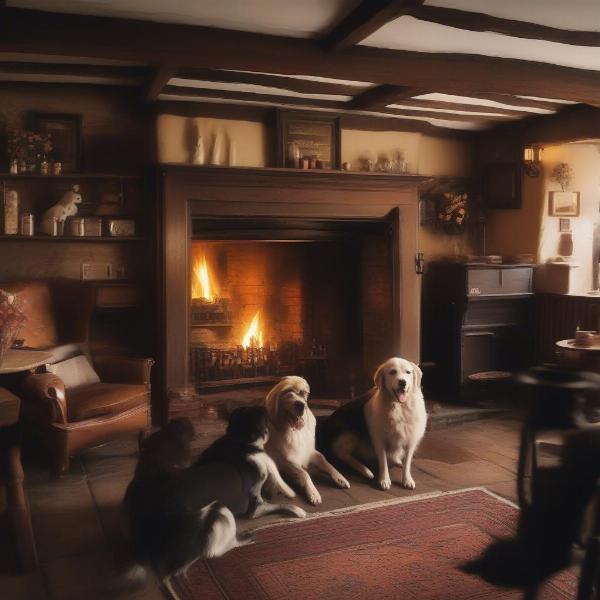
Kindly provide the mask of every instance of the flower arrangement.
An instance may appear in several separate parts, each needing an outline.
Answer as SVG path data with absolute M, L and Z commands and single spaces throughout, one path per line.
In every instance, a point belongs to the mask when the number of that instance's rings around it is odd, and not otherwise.
M 0 290 L 0 363 L 12 345 L 22 326 L 26 319 L 25 315 L 21 309 L 16 296 Z
M 45 133 L 38 133 L 22 130 L 13 130 L 8 132 L 7 141 L 7 151 L 10 162 L 15 161 L 20 165 L 19 170 L 35 171 L 41 162 L 46 160 L 53 149 L 51 134 Z
M 437 208 L 437 225 L 447 233 L 456 235 L 465 232 L 468 216 L 468 194 L 463 191 L 451 191 L 443 193 L 438 199 Z
M 574 174 L 573 170 L 568 163 L 560 163 L 555 167 L 553 168 L 550 174 L 550 180 L 560 184 L 562 191 L 569 187 Z

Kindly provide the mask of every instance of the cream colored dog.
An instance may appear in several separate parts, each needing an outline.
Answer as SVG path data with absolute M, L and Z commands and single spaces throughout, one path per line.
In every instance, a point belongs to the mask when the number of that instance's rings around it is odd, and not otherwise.
M 277 465 L 281 473 L 291 479 L 303 492 L 312 505 L 320 504 L 322 500 L 307 470 L 308 466 L 313 465 L 330 476 L 340 488 L 349 488 L 350 484 L 345 477 L 338 472 L 315 447 L 315 436 L 316 420 L 307 403 L 310 390 L 308 383 L 302 377 L 288 376 L 283 378 L 271 389 L 266 398 L 266 407 L 269 418 L 269 438 L 265 448 Z
M 372 479 L 375 475 L 359 459 L 368 460 L 376 457 L 378 465 L 378 480 L 380 488 L 387 491 L 391 486 L 388 463 L 402 467 L 402 485 L 410 490 L 416 487 L 411 471 L 413 455 L 425 432 L 427 417 L 421 386 L 422 372 L 416 364 L 401 358 L 391 358 L 377 368 L 374 377 L 375 386 L 374 393 L 363 396 L 345 404 L 334 412 L 323 425 L 319 438 L 320 448 L 327 456 L 341 460 L 366 477 Z

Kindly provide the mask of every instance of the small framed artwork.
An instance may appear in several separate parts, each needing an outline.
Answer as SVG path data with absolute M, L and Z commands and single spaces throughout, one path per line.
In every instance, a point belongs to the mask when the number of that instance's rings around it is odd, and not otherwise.
M 82 168 L 81 125 L 81 115 L 75 114 L 31 113 L 31 126 L 34 131 L 50 134 L 53 146 L 52 155 L 53 161 L 62 163 L 62 172 L 80 172 Z
M 580 213 L 580 192 L 551 191 L 549 194 L 549 216 L 568 217 L 578 217 Z
M 276 110 L 276 159 L 278 167 L 307 168 L 340 169 L 340 121 L 338 117 L 301 111 L 292 111 Z
M 562 233 L 567 233 L 571 232 L 570 223 L 570 219 L 568 218 L 560 218 L 559 221 L 559 232 Z

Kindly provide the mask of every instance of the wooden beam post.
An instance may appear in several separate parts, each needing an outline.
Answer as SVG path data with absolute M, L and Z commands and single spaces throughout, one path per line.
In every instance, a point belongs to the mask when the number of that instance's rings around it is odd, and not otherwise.
M 427 93 L 427 91 L 411 87 L 407 87 L 385 84 L 367 90 L 355 96 L 353 100 L 348 103 L 348 108 L 356 110 L 370 110 L 383 108 L 390 104 L 419 95 Z
M 167 65 L 162 65 L 157 67 L 149 79 L 144 89 L 143 96 L 145 102 L 150 103 L 156 101 L 161 92 L 171 79 L 177 74 L 178 69 L 179 68 Z

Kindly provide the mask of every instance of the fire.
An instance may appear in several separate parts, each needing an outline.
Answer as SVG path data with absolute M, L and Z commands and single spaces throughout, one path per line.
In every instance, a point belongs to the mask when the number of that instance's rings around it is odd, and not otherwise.
M 195 260 L 193 268 L 194 277 L 192 281 L 192 299 L 203 298 L 210 302 L 215 301 L 216 292 L 214 284 L 211 280 L 205 254 L 199 259 Z
M 258 311 L 254 316 L 242 341 L 242 345 L 245 350 L 250 347 L 254 347 L 263 348 L 263 332 L 259 329 L 260 315 L 260 311 Z

